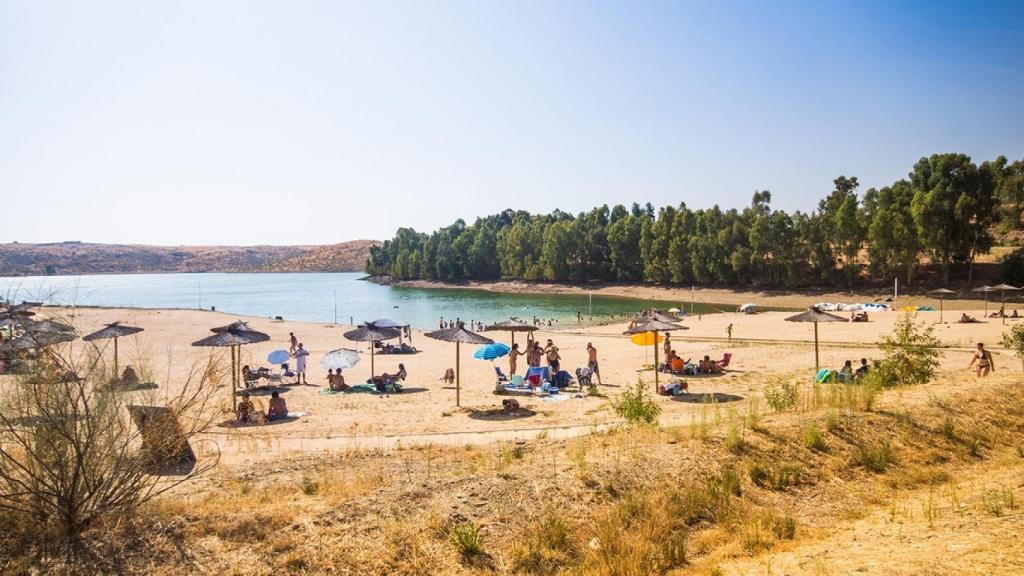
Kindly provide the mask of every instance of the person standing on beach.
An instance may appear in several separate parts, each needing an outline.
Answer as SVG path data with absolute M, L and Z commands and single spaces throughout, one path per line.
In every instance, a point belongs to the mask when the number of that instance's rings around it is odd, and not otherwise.
M 517 369 L 517 360 L 520 355 L 522 355 L 519 349 L 519 344 L 513 344 L 509 354 L 509 358 L 510 376 L 515 376 Z
M 670 358 L 672 350 L 672 345 L 669 332 L 666 332 L 664 339 L 663 349 L 666 360 Z
M 733 324 L 732 323 L 728 324 L 727 329 L 726 328 L 727 334 L 728 342 L 732 343 L 731 342 L 733 330 Z
M 551 368 L 552 372 L 556 372 L 559 370 L 560 362 L 559 348 L 554 345 L 552 340 L 548 339 L 544 352 L 545 352 L 549 367 Z
M 306 362 L 308 354 L 309 354 L 302 343 L 298 343 L 297 347 L 293 354 L 296 359 L 296 370 L 298 383 L 307 384 L 306 377 Z
M 597 349 L 589 341 L 587 345 L 588 357 L 588 366 L 597 378 L 598 385 L 602 385 L 601 380 L 597 356 Z
M 293 332 L 289 332 L 290 340 L 290 344 L 289 353 L 293 355 L 295 354 L 298 344 L 297 338 Z

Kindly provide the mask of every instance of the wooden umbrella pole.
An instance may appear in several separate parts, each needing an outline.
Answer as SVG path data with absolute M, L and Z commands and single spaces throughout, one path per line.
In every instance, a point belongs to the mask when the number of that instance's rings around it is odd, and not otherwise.
M 816 373 L 820 370 L 819 351 L 818 328 L 818 323 L 814 322 L 815 351 Z
M 943 299 L 940 298 L 940 322 L 938 323 L 942 324 L 943 322 Z
M 237 381 L 236 354 L 235 347 L 233 344 L 231 347 L 232 380 L 232 402 L 233 410 L 237 411 L 236 397 Z
M 460 343 L 456 341 L 456 403 L 457 407 L 461 407 L 460 400 L 461 379 L 460 378 L 460 363 L 459 359 L 460 353 Z
M 371 380 L 375 375 L 375 368 L 374 364 L 375 350 L 374 342 L 372 341 L 370 342 L 371 356 Z
M 114 336 L 114 377 L 118 379 L 120 374 L 118 364 L 118 338 Z
M 658 342 L 657 337 L 658 333 L 656 330 L 653 334 L 654 358 L 654 369 L 655 373 L 654 377 L 655 387 L 655 396 L 658 392 L 658 375 L 659 371 L 658 358 Z

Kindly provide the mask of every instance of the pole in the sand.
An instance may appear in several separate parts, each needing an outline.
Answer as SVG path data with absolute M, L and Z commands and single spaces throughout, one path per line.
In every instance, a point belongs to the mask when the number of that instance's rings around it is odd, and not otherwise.
M 691 287 L 691 306 L 690 315 L 694 314 L 695 306 L 694 308 L 695 292 L 695 288 L 692 284 Z
M 337 291 L 335 288 L 334 293 L 334 324 L 336 325 L 338 324 L 337 317 Z

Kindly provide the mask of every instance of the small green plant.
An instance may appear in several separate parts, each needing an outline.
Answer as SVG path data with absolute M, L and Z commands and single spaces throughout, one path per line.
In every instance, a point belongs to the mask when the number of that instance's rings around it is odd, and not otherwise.
M 631 425 L 652 424 L 656 423 L 662 407 L 649 395 L 643 382 L 638 382 L 635 387 L 627 389 L 613 401 L 612 406 L 616 413 Z
M 772 530 L 773 534 L 777 540 L 791 540 L 795 538 L 796 530 L 796 521 L 792 516 L 784 515 L 784 516 L 775 518 L 772 523 Z
M 1024 364 L 1024 325 L 1015 325 L 1010 332 L 1004 335 L 1002 342 L 1003 346 L 1009 350 L 1013 350 L 1016 356 L 1021 359 L 1023 366 Z
M 743 452 L 745 444 L 743 437 L 740 430 L 735 424 L 729 427 L 724 440 L 724 447 L 730 452 L 734 454 L 739 454 Z
M 879 473 L 885 472 L 889 466 L 895 462 L 895 454 L 891 446 L 887 441 L 876 445 L 860 447 L 857 457 L 857 463 L 874 472 Z
M 308 476 L 303 476 L 301 480 L 300 486 L 302 491 L 304 495 L 310 496 L 314 495 L 318 493 L 320 488 L 319 483 L 314 479 Z
M 801 469 L 797 466 L 790 464 L 783 464 L 778 467 L 771 467 L 766 465 L 754 464 L 749 471 L 749 476 L 752 482 L 756 485 L 778 491 L 783 491 L 790 487 L 800 483 L 801 473 Z
M 834 409 L 827 411 L 825 418 L 825 425 L 827 430 L 833 433 L 841 427 L 841 417 L 838 411 Z
M 465 522 L 455 526 L 452 530 L 451 535 L 451 540 L 462 556 L 467 557 L 482 554 L 484 542 L 482 530 L 478 525 L 472 522 Z
M 981 496 L 983 509 L 990 514 L 997 517 L 1001 517 L 1007 509 L 1012 510 L 1016 509 L 1015 497 L 1012 488 L 996 488 L 986 489 Z
M 822 432 L 815 423 L 810 423 L 803 428 L 801 435 L 801 442 L 804 447 L 810 450 L 817 451 L 824 451 L 826 448 Z
M 942 426 L 942 433 L 945 438 L 953 442 L 957 441 L 956 429 L 955 420 L 951 417 L 947 416 L 944 420 Z
M 776 412 L 782 412 L 791 409 L 796 406 L 799 396 L 799 385 L 794 382 L 782 382 L 780 385 L 770 384 L 764 389 L 764 396 L 769 407 Z
M 592 383 L 588 388 L 587 392 L 589 396 L 595 397 L 600 396 L 600 393 L 597 385 Z
M 723 570 L 719 567 L 713 567 L 708 571 L 708 576 L 725 576 L 725 574 Z
M 887 387 L 923 384 L 931 380 L 939 363 L 939 353 L 938 348 L 941 344 L 934 335 L 934 326 L 927 324 L 917 324 L 916 313 L 909 312 L 902 315 L 897 321 L 891 334 L 883 338 L 878 345 L 885 357 L 872 372 L 878 373 L 881 385 Z

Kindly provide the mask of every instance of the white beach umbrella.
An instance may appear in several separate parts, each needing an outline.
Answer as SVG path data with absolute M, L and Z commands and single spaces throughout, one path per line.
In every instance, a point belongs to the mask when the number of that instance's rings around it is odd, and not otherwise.
M 358 363 L 360 359 L 358 351 L 346 348 L 341 348 L 329 352 L 324 355 L 321 360 L 322 367 L 326 369 L 332 369 L 340 371 L 352 367 Z

